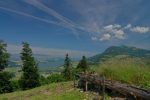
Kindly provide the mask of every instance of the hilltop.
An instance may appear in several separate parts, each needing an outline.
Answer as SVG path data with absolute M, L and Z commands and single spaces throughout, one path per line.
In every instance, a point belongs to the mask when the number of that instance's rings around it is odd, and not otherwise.
M 150 50 L 147 50 L 139 48 L 127 46 L 112 46 L 108 48 L 103 52 L 103 53 L 95 55 L 95 56 L 89 58 L 88 60 L 93 63 L 100 63 L 109 59 L 112 58 L 116 57 L 119 58 L 125 57 L 138 58 L 150 59 Z

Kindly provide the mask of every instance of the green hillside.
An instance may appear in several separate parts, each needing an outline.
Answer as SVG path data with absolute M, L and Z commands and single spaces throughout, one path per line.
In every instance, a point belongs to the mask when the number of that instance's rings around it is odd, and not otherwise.
M 89 58 L 89 61 L 93 63 L 98 63 L 108 60 L 110 58 L 117 57 L 121 57 L 119 58 L 123 57 L 127 57 L 125 56 L 130 57 L 134 57 L 132 58 L 136 57 L 148 59 L 150 59 L 150 50 L 147 50 L 134 47 L 124 46 L 112 46 L 108 48 L 101 54 L 98 54 L 94 56 Z
M 121 82 L 130 84 L 137 85 L 141 87 L 148 88 L 150 89 L 150 54 L 150 50 L 146 50 L 134 47 L 124 46 L 112 46 L 107 49 L 101 54 L 96 55 L 90 58 L 89 59 L 90 62 L 92 62 L 91 69 L 95 71 L 97 73 L 101 75 L 105 75 L 107 79 L 116 80 Z
M 113 58 L 101 63 L 102 64 L 96 65 L 98 66 L 93 67 L 93 70 L 100 75 L 106 75 L 104 76 L 108 79 L 119 81 L 123 83 L 126 83 L 139 86 L 145 88 L 149 88 L 150 90 L 150 61 L 140 58 L 133 58 L 126 57 L 122 58 Z

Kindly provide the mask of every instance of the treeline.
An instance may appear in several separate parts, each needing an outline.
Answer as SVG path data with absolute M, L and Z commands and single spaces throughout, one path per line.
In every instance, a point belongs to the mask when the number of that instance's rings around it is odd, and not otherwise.
M 61 74 L 55 73 L 57 74 L 52 74 L 47 77 L 41 76 L 39 73 L 38 64 L 33 56 L 32 50 L 27 42 L 23 42 L 22 45 L 22 49 L 20 55 L 20 56 L 22 63 L 22 67 L 21 65 L 22 70 L 22 74 L 19 80 L 10 80 L 12 79 L 12 75 L 10 72 L 6 72 L 4 69 L 9 66 L 8 65 L 10 55 L 7 51 L 7 45 L 4 41 L 0 40 L 0 93 L 6 93 L 18 90 L 25 90 L 37 87 L 38 86 L 45 84 L 49 84 L 55 82 L 70 81 L 74 79 L 74 74 L 75 74 L 79 72 L 85 72 L 88 70 L 88 66 L 87 61 L 85 56 L 83 56 L 81 60 L 75 69 L 74 67 L 73 69 L 72 64 L 71 59 L 70 59 L 68 54 L 67 53 L 64 62 L 64 68 Z

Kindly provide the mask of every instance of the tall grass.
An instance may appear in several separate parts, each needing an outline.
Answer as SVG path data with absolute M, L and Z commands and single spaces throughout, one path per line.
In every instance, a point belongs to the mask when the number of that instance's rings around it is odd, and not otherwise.
M 136 58 L 123 58 L 121 59 L 112 59 L 103 63 L 99 65 L 100 66 L 96 68 L 95 71 L 101 75 L 105 75 L 106 78 L 119 81 L 126 83 L 132 84 L 144 87 L 145 88 L 149 88 L 150 90 L 150 68 L 149 63 L 142 59 Z

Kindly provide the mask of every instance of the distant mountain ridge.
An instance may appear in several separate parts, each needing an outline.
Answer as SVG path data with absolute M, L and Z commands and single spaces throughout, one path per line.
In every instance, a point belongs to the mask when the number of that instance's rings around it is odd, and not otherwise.
M 37 54 L 32 55 L 34 56 L 37 62 L 40 69 L 44 69 L 52 67 L 56 67 L 60 66 L 64 64 L 64 58 L 62 57 L 54 57 L 47 55 Z M 11 54 L 9 61 L 9 67 L 21 67 L 22 63 L 21 62 L 20 55 L 18 54 Z M 77 58 L 71 58 L 71 60 L 76 61 L 80 60 Z
M 131 57 L 136 57 L 150 59 L 150 50 L 147 50 L 139 48 L 127 46 L 112 46 L 108 48 L 103 52 L 103 53 L 95 55 L 96 56 L 91 57 L 87 60 L 89 60 L 89 62 L 95 63 L 99 63 L 108 59 L 111 58 L 118 56 L 122 57 L 126 56 Z
M 58 57 L 51 57 L 46 55 L 42 55 L 36 54 L 34 56 L 37 62 L 39 67 L 43 69 L 43 68 L 52 67 L 56 67 L 62 65 L 64 61 L 64 58 Z M 18 54 L 11 54 L 9 62 L 9 66 L 12 67 L 20 67 L 21 66 L 21 62 L 20 55 Z

